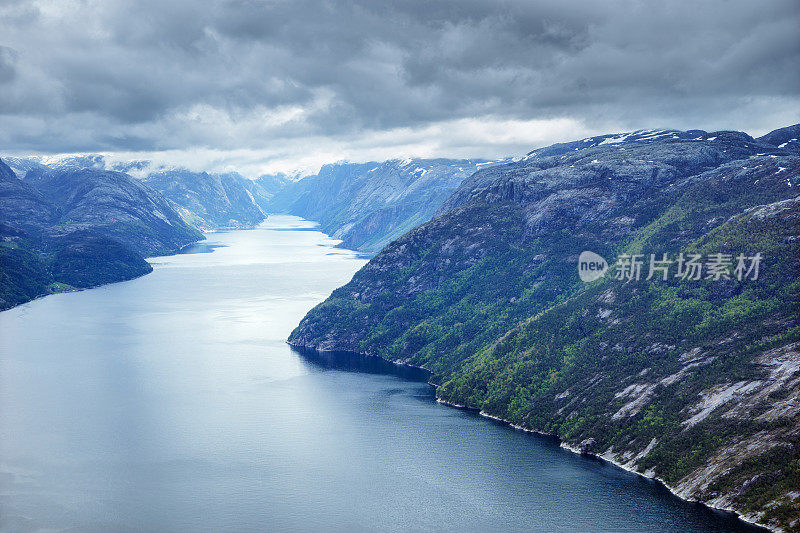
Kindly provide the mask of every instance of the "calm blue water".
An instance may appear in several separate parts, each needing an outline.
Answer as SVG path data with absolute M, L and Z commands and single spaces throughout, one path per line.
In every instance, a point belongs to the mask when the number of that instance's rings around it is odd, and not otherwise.
M 51 296 L 0 314 L 0 527 L 6 531 L 580 531 L 743 531 L 744 526 L 729 516 L 677 500 L 656 484 L 600 462 L 575 456 L 548 439 L 528 435 L 471 414 L 436 404 L 429 385 L 387 373 L 379 362 L 330 357 L 319 360 L 293 352 L 283 341 L 305 312 L 352 276 L 364 262 L 353 253 L 331 247 L 336 243 L 295 217 L 273 217 L 259 230 L 218 233 L 186 254 L 154 259 L 155 272 L 140 279 L 82 292 Z

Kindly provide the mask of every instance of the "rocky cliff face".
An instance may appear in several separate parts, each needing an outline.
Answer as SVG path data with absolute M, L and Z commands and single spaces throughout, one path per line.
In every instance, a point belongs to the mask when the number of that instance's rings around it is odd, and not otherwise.
M 493 164 L 482 160 L 408 159 L 358 164 L 343 163 L 323 166 L 319 173 L 290 184 L 277 193 L 268 206 L 271 211 L 292 214 L 320 222 L 322 230 L 343 241 L 342 246 L 374 254 L 389 242 L 429 219 L 441 203 L 457 188 L 460 183 L 479 168 Z
M 478 409 L 525 428 L 558 435 L 569 446 L 599 455 L 662 480 L 684 497 L 736 510 L 761 523 L 788 530 L 800 530 L 800 446 L 800 352 L 800 190 L 800 160 L 794 140 L 800 128 L 792 126 L 755 140 L 742 132 L 656 131 L 598 137 L 534 151 L 520 161 L 479 171 L 461 184 L 433 219 L 388 245 L 345 285 L 308 314 L 289 339 L 296 346 L 364 352 L 429 368 L 441 400 Z M 579 280 L 578 257 L 588 249 L 610 261 L 609 274 L 589 284 Z M 755 281 L 735 274 L 736 256 L 765 258 Z M 701 256 L 701 279 L 676 276 L 685 258 Z M 624 261 L 615 268 L 614 259 L 635 256 L 643 262 L 641 278 L 625 277 Z M 716 253 L 731 261 L 725 276 L 714 277 L 712 264 Z M 666 280 L 658 269 L 648 281 L 650 257 L 668 260 Z

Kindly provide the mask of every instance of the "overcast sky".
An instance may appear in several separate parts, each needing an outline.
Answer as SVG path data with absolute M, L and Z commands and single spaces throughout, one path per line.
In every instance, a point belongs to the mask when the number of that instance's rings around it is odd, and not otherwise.
M 197 168 L 237 168 L 251 174 L 269 170 L 313 169 L 323 162 L 347 159 L 356 161 L 411 156 L 494 157 L 520 154 L 542 145 L 596 134 L 645 128 L 739 129 L 755 135 L 800 121 L 800 4 L 797 0 L 585 1 L 326 1 L 140 1 L 0 0 L 0 154 L 103 152 L 125 157 L 146 157 Z

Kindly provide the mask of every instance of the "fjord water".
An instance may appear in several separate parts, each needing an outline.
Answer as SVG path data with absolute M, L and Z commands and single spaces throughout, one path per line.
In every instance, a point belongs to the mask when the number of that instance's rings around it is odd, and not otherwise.
M 155 272 L 139 279 L 80 292 L 52 296 L 0 313 L 0 529 L 7 531 L 65 530 L 82 531 L 741 531 L 750 529 L 730 515 L 678 500 L 658 485 L 600 461 L 578 457 L 547 438 L 526 434 L 472 414 L 436 404 L 431 387 L 387 364 L 343 356 L 310 357 L 291 350 L 284 341 L 305 312 L 350 278 L 365 261 L 351 252 L 332 247 L 336 242 L 295 217 L 272 217 L 256 230 L 215 233 L 183 254 L 153 259 Z

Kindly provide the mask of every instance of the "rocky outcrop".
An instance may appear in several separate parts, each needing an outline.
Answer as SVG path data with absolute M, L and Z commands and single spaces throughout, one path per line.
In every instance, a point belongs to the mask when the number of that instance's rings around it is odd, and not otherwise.
M 759 138 L 758 141 L 795 153 L 800 152 L 800 125 L 793 125 L 773 131 Z

